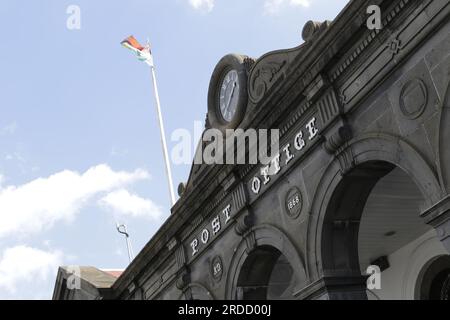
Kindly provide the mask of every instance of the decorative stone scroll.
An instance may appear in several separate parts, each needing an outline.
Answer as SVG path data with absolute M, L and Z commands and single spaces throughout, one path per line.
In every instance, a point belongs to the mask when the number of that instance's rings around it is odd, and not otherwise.
M 256 104 L 261 101 L 263 97 L 267 94 L 272 86 L 279 80 L 284 78 L 289 67 L 289 66 L 297 56 L 304 52 L 311 42 L 328 27 L 329 23 L 328 21 L 321 23 L 320 22 L 308 21 L 303 28 L 302 36 L 305 41 L 305 43 L 295 48 L 291 49 L 275 51 L 269 53 L 263 56 L 255 62 L 250 72 L 249 83 L 249 95 L 250 101 Z

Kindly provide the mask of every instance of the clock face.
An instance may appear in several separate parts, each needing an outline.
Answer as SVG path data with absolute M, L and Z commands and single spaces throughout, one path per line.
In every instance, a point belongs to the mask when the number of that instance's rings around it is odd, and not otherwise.
M 230 122 L 235 116 L 238 104 L 240 92 L 239 80 L 239 76 L 237 71 L 233 69 L 233 70 L 227 72 L 221 84 L 219 96 L 219 101 L 220 113 L 222 117 L 226 122 Z
M 242 122 L 246 114 L 248 98 L 248 92 L 247 88 L 248 80 L 249 64 L 244 62 L 251 58 L 234 54 L 229 54 L 222 58 L 216 66 L 211 77 L 208 93 L 208 107 L 207 126 L 217 129 L 224 133 L 229 129 L 236 129 Z

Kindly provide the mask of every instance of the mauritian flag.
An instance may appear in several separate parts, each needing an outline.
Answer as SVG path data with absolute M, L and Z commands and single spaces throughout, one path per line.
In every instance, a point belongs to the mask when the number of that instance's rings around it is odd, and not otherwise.
M 129 49 L 135 53 L 140 61 L 146 62 L 149 66 L 153 67 L 153 59 L 150 47 L 150 45 L 143 46 L 133 37 L 135 36 L 130 36 L 123 41 L 122 40 L 121 45 L 128 49 Z

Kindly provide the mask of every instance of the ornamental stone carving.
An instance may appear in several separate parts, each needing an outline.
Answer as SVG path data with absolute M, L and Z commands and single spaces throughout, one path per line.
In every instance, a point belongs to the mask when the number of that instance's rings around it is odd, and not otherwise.
M 249 95 L 250 101 L 256 104 L 268 93 L 270 89 L 278 80 L 282 79 L 286 76 L 286 72 L 290 64 L 309 47 L 312 41 L 322 33 L 329 25 L 329 21 L 321 22 L 308 21 L 305 25 L 302 32 L 302 36 L 305 41 L 305 43 L 293 49 L 282 50 L 271 52 L 263 56 L 254 63 L 251 61 L 252 68 L 250 72 L 249 83 Z
M 407 118 L 411 120 L 418 118 L 424 111 L 427 105 L 428 99 L 428 91 L 426 85 L 421 79 L 417 78 L 409 81 L 404 85 L 401 91 L 400 95 L 400 99 L 399 103 L 402 114 Z

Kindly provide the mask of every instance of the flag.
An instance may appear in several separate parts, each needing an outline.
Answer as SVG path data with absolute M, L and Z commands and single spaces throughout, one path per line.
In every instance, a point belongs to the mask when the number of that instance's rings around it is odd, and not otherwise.
M 144 62 L 148 64 L 149 66 L 153 67 L 153 59 L 150 47 L 150 45 L 142 46 L 133 36 L 129 36 L 129 37 L 122 41 L 121 45 L 130 50 L 134 52 L 137 56 L 139 60 Z

